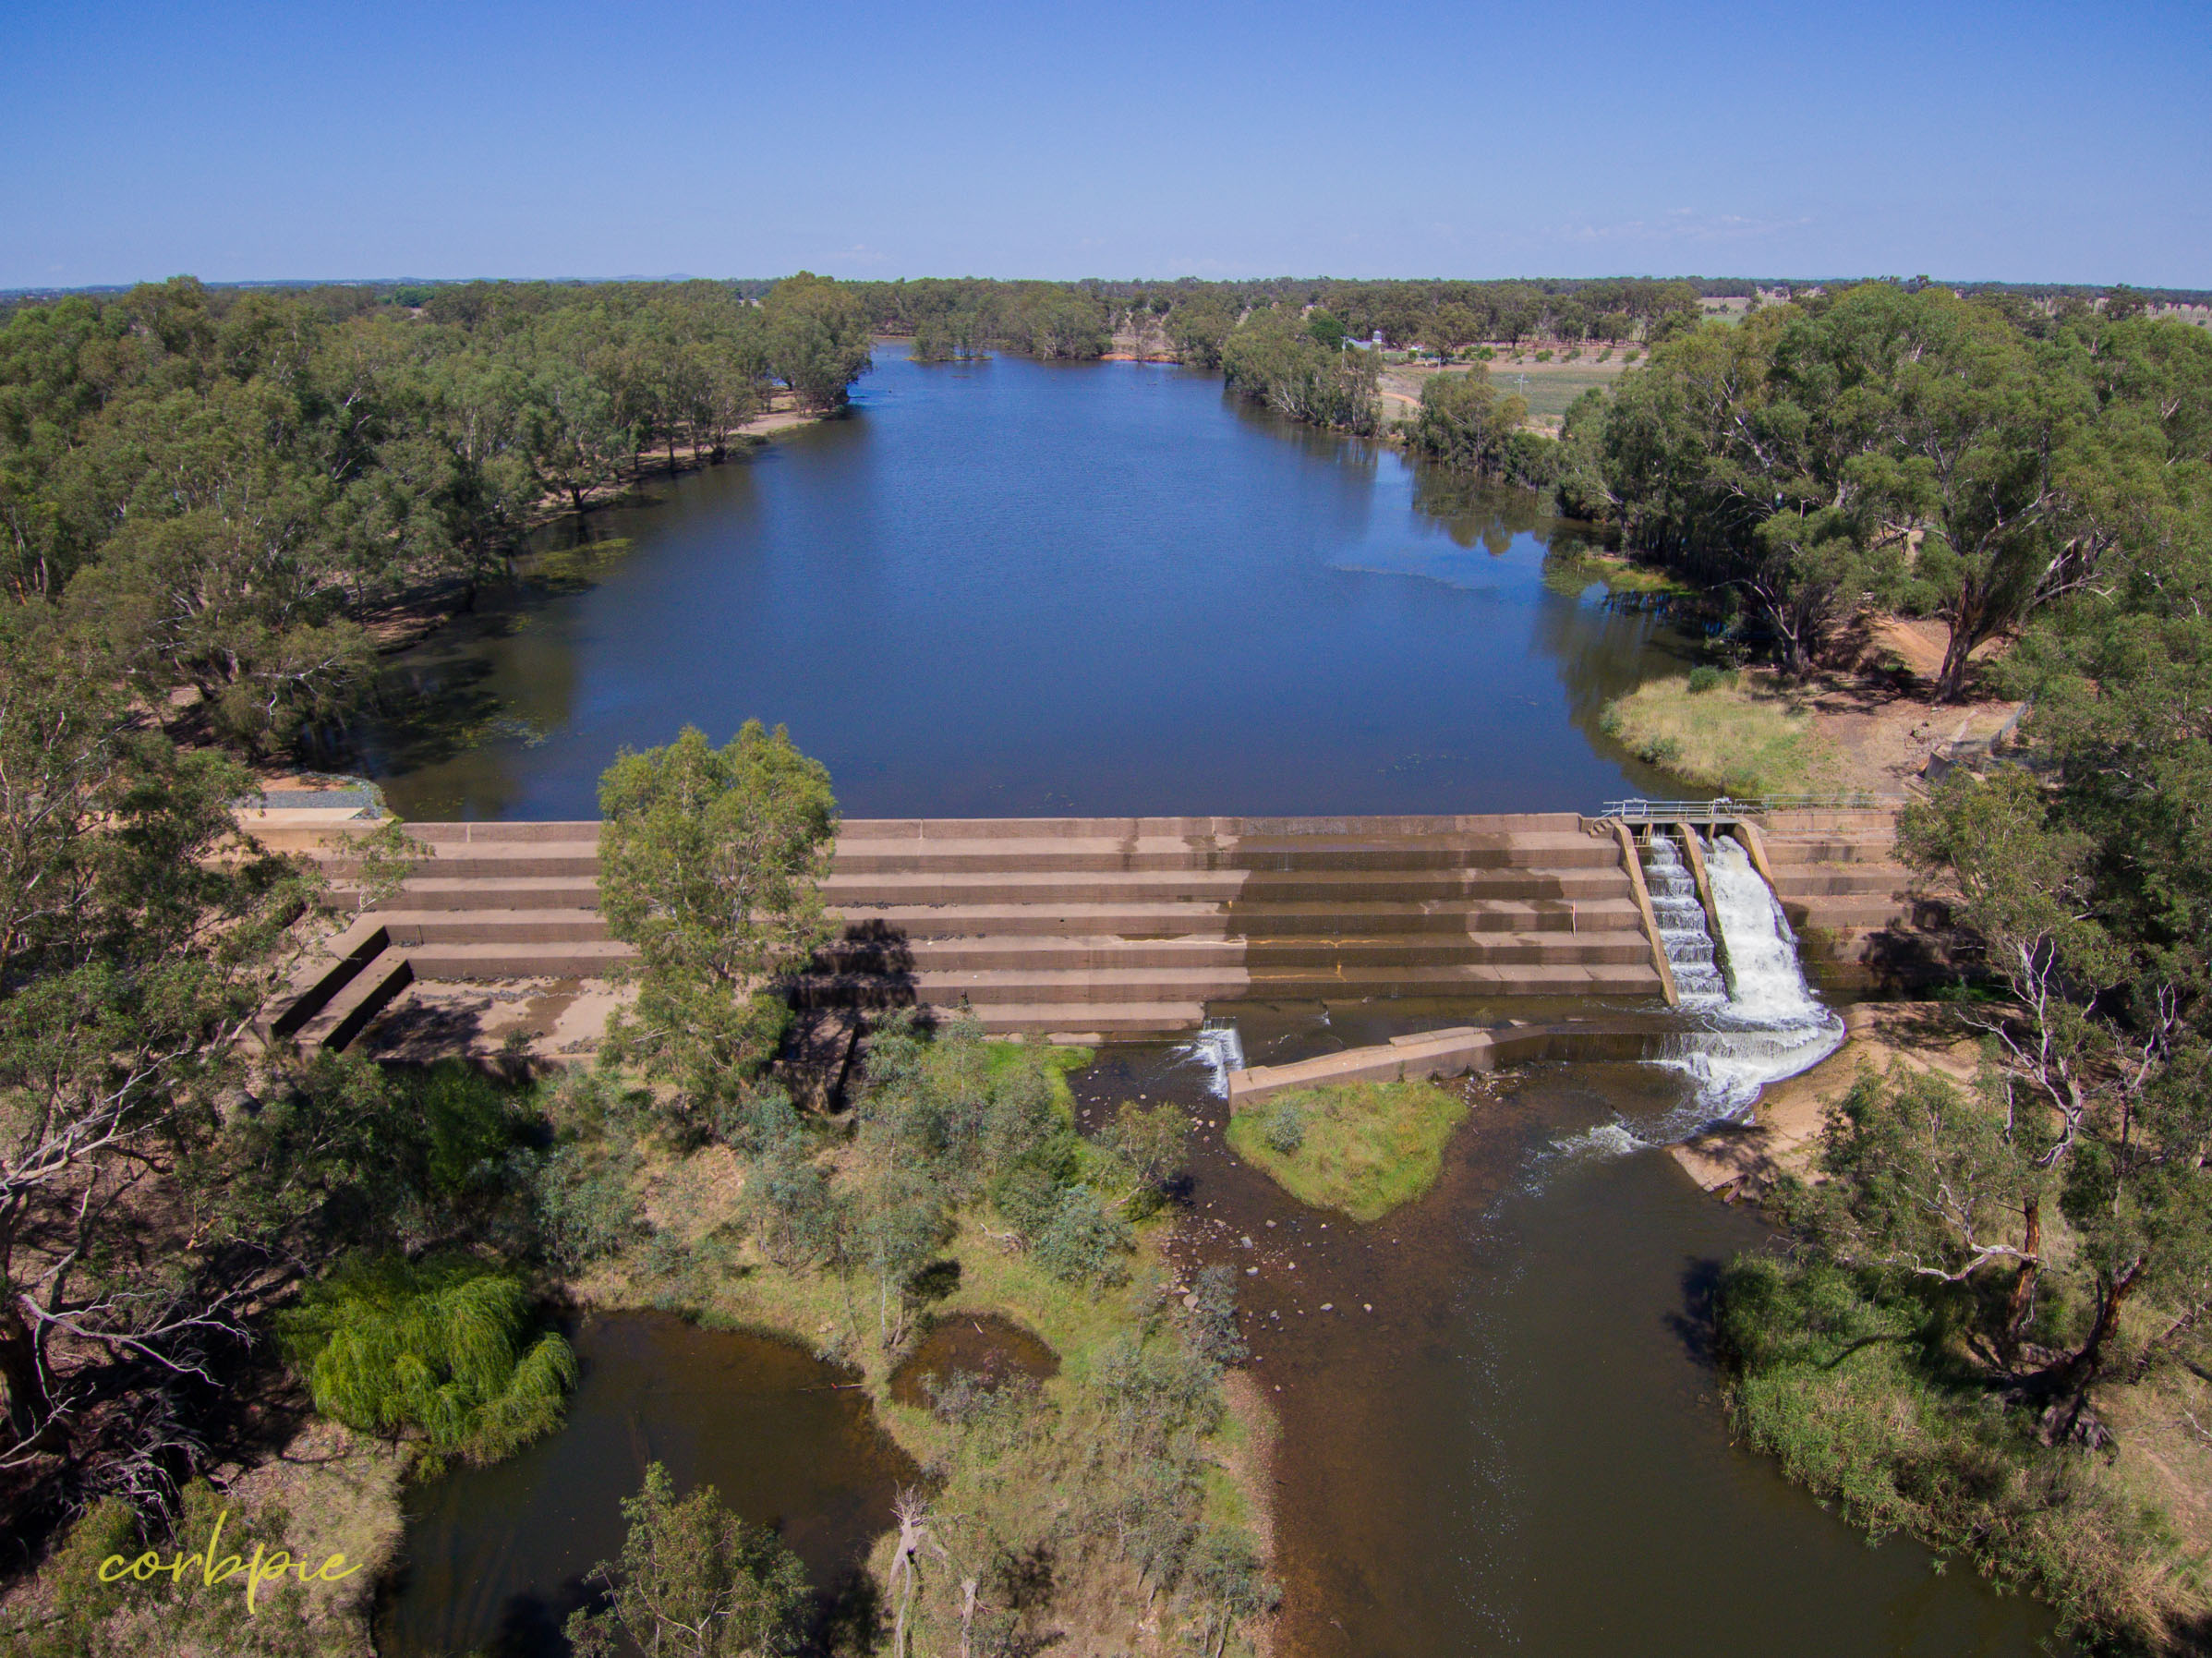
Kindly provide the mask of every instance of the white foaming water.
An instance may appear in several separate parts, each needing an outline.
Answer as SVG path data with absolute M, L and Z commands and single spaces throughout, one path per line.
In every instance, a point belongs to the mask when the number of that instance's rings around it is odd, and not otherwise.
M 1815 997 L 1805 978 L 1795 937 L 1778 900 L 1734 837 L 1718 836 L 1706 853 L 1707 872 L 1735 986 L 1721 1006 L 1698 1010 L 1703 1028 L 1682 1037 L 1680 1051 L 1664 1061 L 1688 1073 L 1698 1086 L 1695 1108 L 1706 1121 L 1739 1118 L 1749 1109 L 1765 1085 L 1796 1074 L 1834 1052 L 1844 1037 L 1843 1019 Z
M 1685 1008 L 1719 1008 L 1728 1000 L 1727 987 L 1716 964 L 1715 950 L 1691 871 L 1670 836 L 1654 832 L 1645 847 L 1643 858 L 1647 890 L 1652 904 L 1659 937 Z
M 1645 851 L 1645 871 L 1661 938 L 1692 1029 L 1668 1041 L 1669 1054 L 1656 1062 L 1685 1074 L 1692 1081 L 1692 1096 L 1654 1121 L 1610 1124 L 1553 1144 L 1562 1156 L 1618 1155 L 1686 1138 L 1716 1122 L 1747 1115 L 1763 1087 L 1806 1070 L 1836 1050 L 1845 1035 L 1842 1019 L 1814 996 L 1804 975 L 1795 937 L 1776 897 L 1734 837 L 1717 836 L 1703 845 L 1707 874 L 1728 961 L 1728 980 L 1723 980 L 1692 875 L 1671 837 L 1656 832 Z
M 1246 1068 L 1246 1059 L 1239 1035 L 1233 1022 L 1206 1021 L 1191 1043 L 1183 1045 L 1176 1050 L 1179 1057 L 1208 1067 L 1212 1076 L 1211 1090 L 1216 1097 L 1227 1098 L 1227 1072 Z
M 1648 1148 L 1649 1143 L 1639 1139 L 1624 1122 L 1615 1120 L 1551 1143 L 1553 1155 L 1564 1158 L 1611 1158 Z

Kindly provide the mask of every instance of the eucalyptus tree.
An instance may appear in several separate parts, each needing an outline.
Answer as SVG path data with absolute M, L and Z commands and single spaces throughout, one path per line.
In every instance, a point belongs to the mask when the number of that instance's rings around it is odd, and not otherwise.
M 636 947 L 637 1000 L 609 1022 L 610 1053 L 675 1084 L 686 1115 L 739 1095 L 772 1055 L 790 1018 L 775 981 L 804 967 L 833 931 L 817 888 L 828 866 L 838 815 L 828 771 L 792 744 L 786 731 L 751 720 L 719 750 L 691 726 L 666 747 L 621 754 L 601 778 L 600 906 L 611 935 Z
M 804 271 L 777 284 L 763 302 L 768 372 L 783 383 L 802 408 L 823 412 L 844 405 L 851 386 L 870 366 L 870 340 L 865 315 L 855 298 L 834 281 Z
M 183 753 L 140 728 L 110 661 L 84 635 L 64 632 L 40 606 L 0 609 L 0 1385 L 6 1391 L 6 1435 L 0 1464 L 18 1470 L 87 1455 L 103 1403 L 136 1398 L 119 1420 L 140 1424 L 111 1447 L 110 1483 L 141 1487 L 184 1429 L 165 1400 L 183 1378 L 213 1381 L 224 1344 L 244 1338 L 249 1310 L 288 1271 L 256 1228 L 230 1205 L 219 1157 L 224 1103 L 245 1076 L 239 1039 L 297 952 L 295 926 L 313 891 L 302 867 L 236 844 L 231 802 L 253 788 L 240 766 L 217 752 Z

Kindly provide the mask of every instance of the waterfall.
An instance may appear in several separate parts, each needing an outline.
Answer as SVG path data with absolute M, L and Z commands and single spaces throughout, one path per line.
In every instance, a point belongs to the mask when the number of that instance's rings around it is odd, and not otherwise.
M 1703 987 L 1695 1000 L 1678 965 L 1675 970 L 1685 1010 L 1691 1012 L 1698 1027 L 1675 1039 L 1676 1051 L 1663 1061 L 1689 1074 L 1697 1087 L 1695 1127 L 1747 1114 L 1766 1084 L 1797 1074 L 1833 1053 L 1845 1036 L 1843 1020 L 1814 996 L 1804 975 L 1795 938 L 1779 901 L 1734 837 L 1715 836 L 1705 853 L 1708 877 L 1735 986 L 1713 998 Z M 1674 961 L 1674 945 L 1662 918 L 1662 938 Z M 1680 863 L 1669 842 L 1666 854 Z M 1696 931 L 1705 933 L 1701 912 Z
M 1227 1098 L 1227 1072 L 1246 1068 L 1246 1059 L 1239 1032 L 1233 1022 L 1211 1019 L 1205 1020 L 1192 1040 L 1175 1050 L 1179 1058 L 1206 1066 L 1212 1075 L 1212 1091 L 1216 1097 Z
M 1673 972 L 1683 1007 L 1696 1009 L 1719 1008 L 1728 1001 L 1727 986 L 1716 963 L 1716 952 L 1692 873 L 1671 836 L 1654 831 L 1644 847 L 1642 860 L 1661 943 Z

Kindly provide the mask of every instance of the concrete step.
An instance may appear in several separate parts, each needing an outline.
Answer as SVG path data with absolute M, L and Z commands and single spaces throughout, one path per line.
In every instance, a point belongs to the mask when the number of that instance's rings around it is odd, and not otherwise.
M 597 844 L 601 826 L 598 819 L 557 821 L 481 821 L 407 822 L 407 834 L 443 852 L 446 848 L 520 843 L 576 842 Z
M 1630 890 L 1616 863 L 1610 866 L 1553 871 L 1528 869 L 1408 871 L 1372 870 L 1285 872 L 1201 870 L 1172 872 L 1103 871 L 1071 874 L 1012 871 L 998 873 L 889 873 L 869 876 L 834 875 L 823 883 L 823 896 L 830 907 L 948 904 L 1041 904 L 1186 902 L 1237 904 L 1322 904 L 1439 900 L 1613 899 L 1626 897 Z
M 550 877 L 596 878 L 599 868 L 596 841 L 498 843 L 441 847 L 434 857 L 421 861 L 413 878 L 490 880 Z M 362 872 L 359 860 L 349 858 L 323 859 L 324 869 L 334 880 L 352 881 Z
M 278 1010 L 269 1022 L 269 1035 L 279 1040 L 292 1038 L 393 942 L 380 917 L 364 916 L 356 918 L 297 968 L 285 990 L 272 1000 Z
M 410 950 L 419 977 L 445 980 L 554 977 L 604 978 L 613 967 L 635 953 L 629 945 L 609 939 L 554 942 L 428 942 Z
M 1239 903 L 1232 921 L 1240 933 L 1256 940 L 1275 938 L 1370 937 L 1385 933 L 1557 932 L 1581 934 L 1632 930 L 1640 937 L 1641 918 L 1624 877 L 1616 897 L 1584 898 L 1373 900 L 1326 903 L 1288 902 Z
M 1203 1002 L 1132 1002 L 1115 1004 L 996 1003 L 971 1009 L 988 1033 L 1000 1035 L 1064 1035 L 1089 1038 L 1165 1035 L 1196 1031 L 1206 1014 Z M 947 1017 L 962 1006 L 958 998 L 947 1002 L 919 1004 Z
M 597 908 L 598 895 L 597 877 L 560 877 L 477 879 L 438 876 L 410 877 L 389 902 L 389 909 L 415 912 L 544 909 L 571 910 Z M 356 890 L 342 885 L 333 889 L 333 894 L 350 902 Z
M 1902 898 L 1909 889 L 1912 876 L 1899 865 L 1818 865 L 1789 867 L 1777 866 L 1774 871 L 1775 890 L 1785 900 L 1819 895 L 1849 895 L 1870 894 Z
M 1241 935 L 1254 938 L 1352 937 L 1416 932 L 1455 937 L 1468 933 L 1515 932 L 1602 933 L 1623 930 L 1640 932 L 1640 916 L 1631 899 L 1601 900 L 1453 900 L 1240 907 L 1234 918 Z M 852 934 L 880 931 L 911 939 L 982 936 L 1222 937 L 1229 932 L 1231 917 L 1227 904 L 1161 901 L 1148 902 L 902 905 L 844 905 L 840 912 Z
M 1119 870 L 1154 872 L 1210 869 L 1323 870 L 1360 869 L 1557 868 L 1603 866 L 1618 860 L 1611 846 L 1582 835 L 1441 835 L 1392 842 L 1335 841 L 1317 837 L 1262 844 L 1163 838 L 1066 837 L 1040 839 L 1009 836 L 961 841 L 840 841 L 833 871 L 841 877 L 888 873 L 1084 872 Z
M 1021 935 L 928 938 L 843 939 L 826 948 L 819 960 L 825 972 L 900 974 L 916 971 L 1021 970 L 1084 970 L 1126 967 L 1239 967 L 1338 971 L 1356 967 L 1376 971 L 1459 962 L 1649 962 L 1649 948 L 1640 933 L 1623 932 L 1580 935 L 1559 932 L 1526 935 L 1504 933 L 1403 934 L 1384 938 L 1260 940 L 1213 937 L 1154 938 Z
M 1252 970 L 1247 999 L 1348 999 L 1600 994 L 1658 995 L 1661 982 L 1647 954 L 1640 962 L 1602 963 L 1467 963 L 1444 966 L 1365 970 L 1351 968 L 1335 974 L 1302 971 Z
M 1808 899 L 1783 898 L 1783 910 L 1795 928 L 1815 927 L 1831 934 L 1848 928 L 1880 929 L 1909 915 L 1909 904 L 1876 896 L 1848 896 L 1817 895 Z
M 1764 843 L 1771 864 L 1777 867 L 1820 863 L 1894 863 L 1896 859 L 1894 837 L 1886 832 L 1856 840 L 1768 838 Z
M 502 943 L 515 945 L 598 941 L 608 938 L 606 923 L 596 910 L 546 908 L 503 910 L 479 909 L 392 910 L 376 912 L 394 943 L 408 948 L 429 944 L 464 943 Z
M 303 1051 L 342 1051 L 396 997 L 413 982 L 415 974 L 408 956 L 396 949 L 385 948 L 364 963 L 312 1016 L 297 1028 L 296 1040 Z
M 1060 971 L 1026 969 L 933 971 L 920 969 L 900 983 L 918 999 L 934 1005 L 950 1005 L 964 998 L 979 1009 L 994 1003 L 1040 1003 L 1091 1006 L 1134 1003 L 1200 1002 L 1231 998 L 1243 993 L 1251 976 L 1242 967 L 1171 967 L 1167 968 L 1104 968 Z M 812 999 L 820 980 L 801 981 L 801 999 Z M 885 980 L 849 986 L 855 990 L 877 988 Z
M 1469 934 L 1448 938 L 1429 934 L 1370 939 L 1352 938 L 1250 940 L 1244 945 L 1244 960 L 1253 972 L 1316 969 L 1333 972 L 1369 971 L 1379 973 L 1453 963 L 1650 963 L 1650 946 L 1640 932 L 1603 934 Z

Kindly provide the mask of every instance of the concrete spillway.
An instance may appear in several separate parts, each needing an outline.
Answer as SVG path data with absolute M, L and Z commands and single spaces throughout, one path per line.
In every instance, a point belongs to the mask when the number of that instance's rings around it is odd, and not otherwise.
M 992 1031 L 1123 1035 L 1196 1031 L 1210 1002 L 1248 998 L 1651 995 L 1658 982 L 1617 845 L 1603 827 L 1569 814 L 1469 817 L 853 820 L 842 825 L 824 896 L 843 921 L 841 935 L 791 988 L 804 1004 L 971 1008 Z M 609 937 L 597 909 L 598 824 L 410 824 L 435 854 L 363 920 L 424 979 L 601 977 L 628 952 Z M 332 867 L 342 883 L 353 873 L 342 857 Z
M 1634 847 L 1606 821 L 1548 814 L 1341 818 L 876 819 L 843 824 L 824 895 L 843 921 L 840 935 L 791 989 L 814 1005 L 969 1007 L 995 1032 L 1119 1036 L 1197 1032 L 1208 1004 L 1240 999 L 1658 996 L 1667 955 L 1646 925 L 1631 872 Z M 598 823 L 414 823 L 407 829 L 433 852 L 394 895 L 371 905 L 275 1022 L 278 1035 L 342 1047 L 414 979 L 481 980 L 605 977 L 627 954 L 598 914 Z M 1768 840 L 1785 883 L 1806 890 L 1894 883 L 1888 866 L 1868 863 L 1876 833 L 1856 825 Z M 327 825 L 257 829 L 272 845 L 324 856 L 342 899 L 357 871 Z M 1849 899 L 1854 920 L 1873 920 L 1872 897 Z M 1819 861 L 1836 852 L 1861 860 L 1844 866 Z

